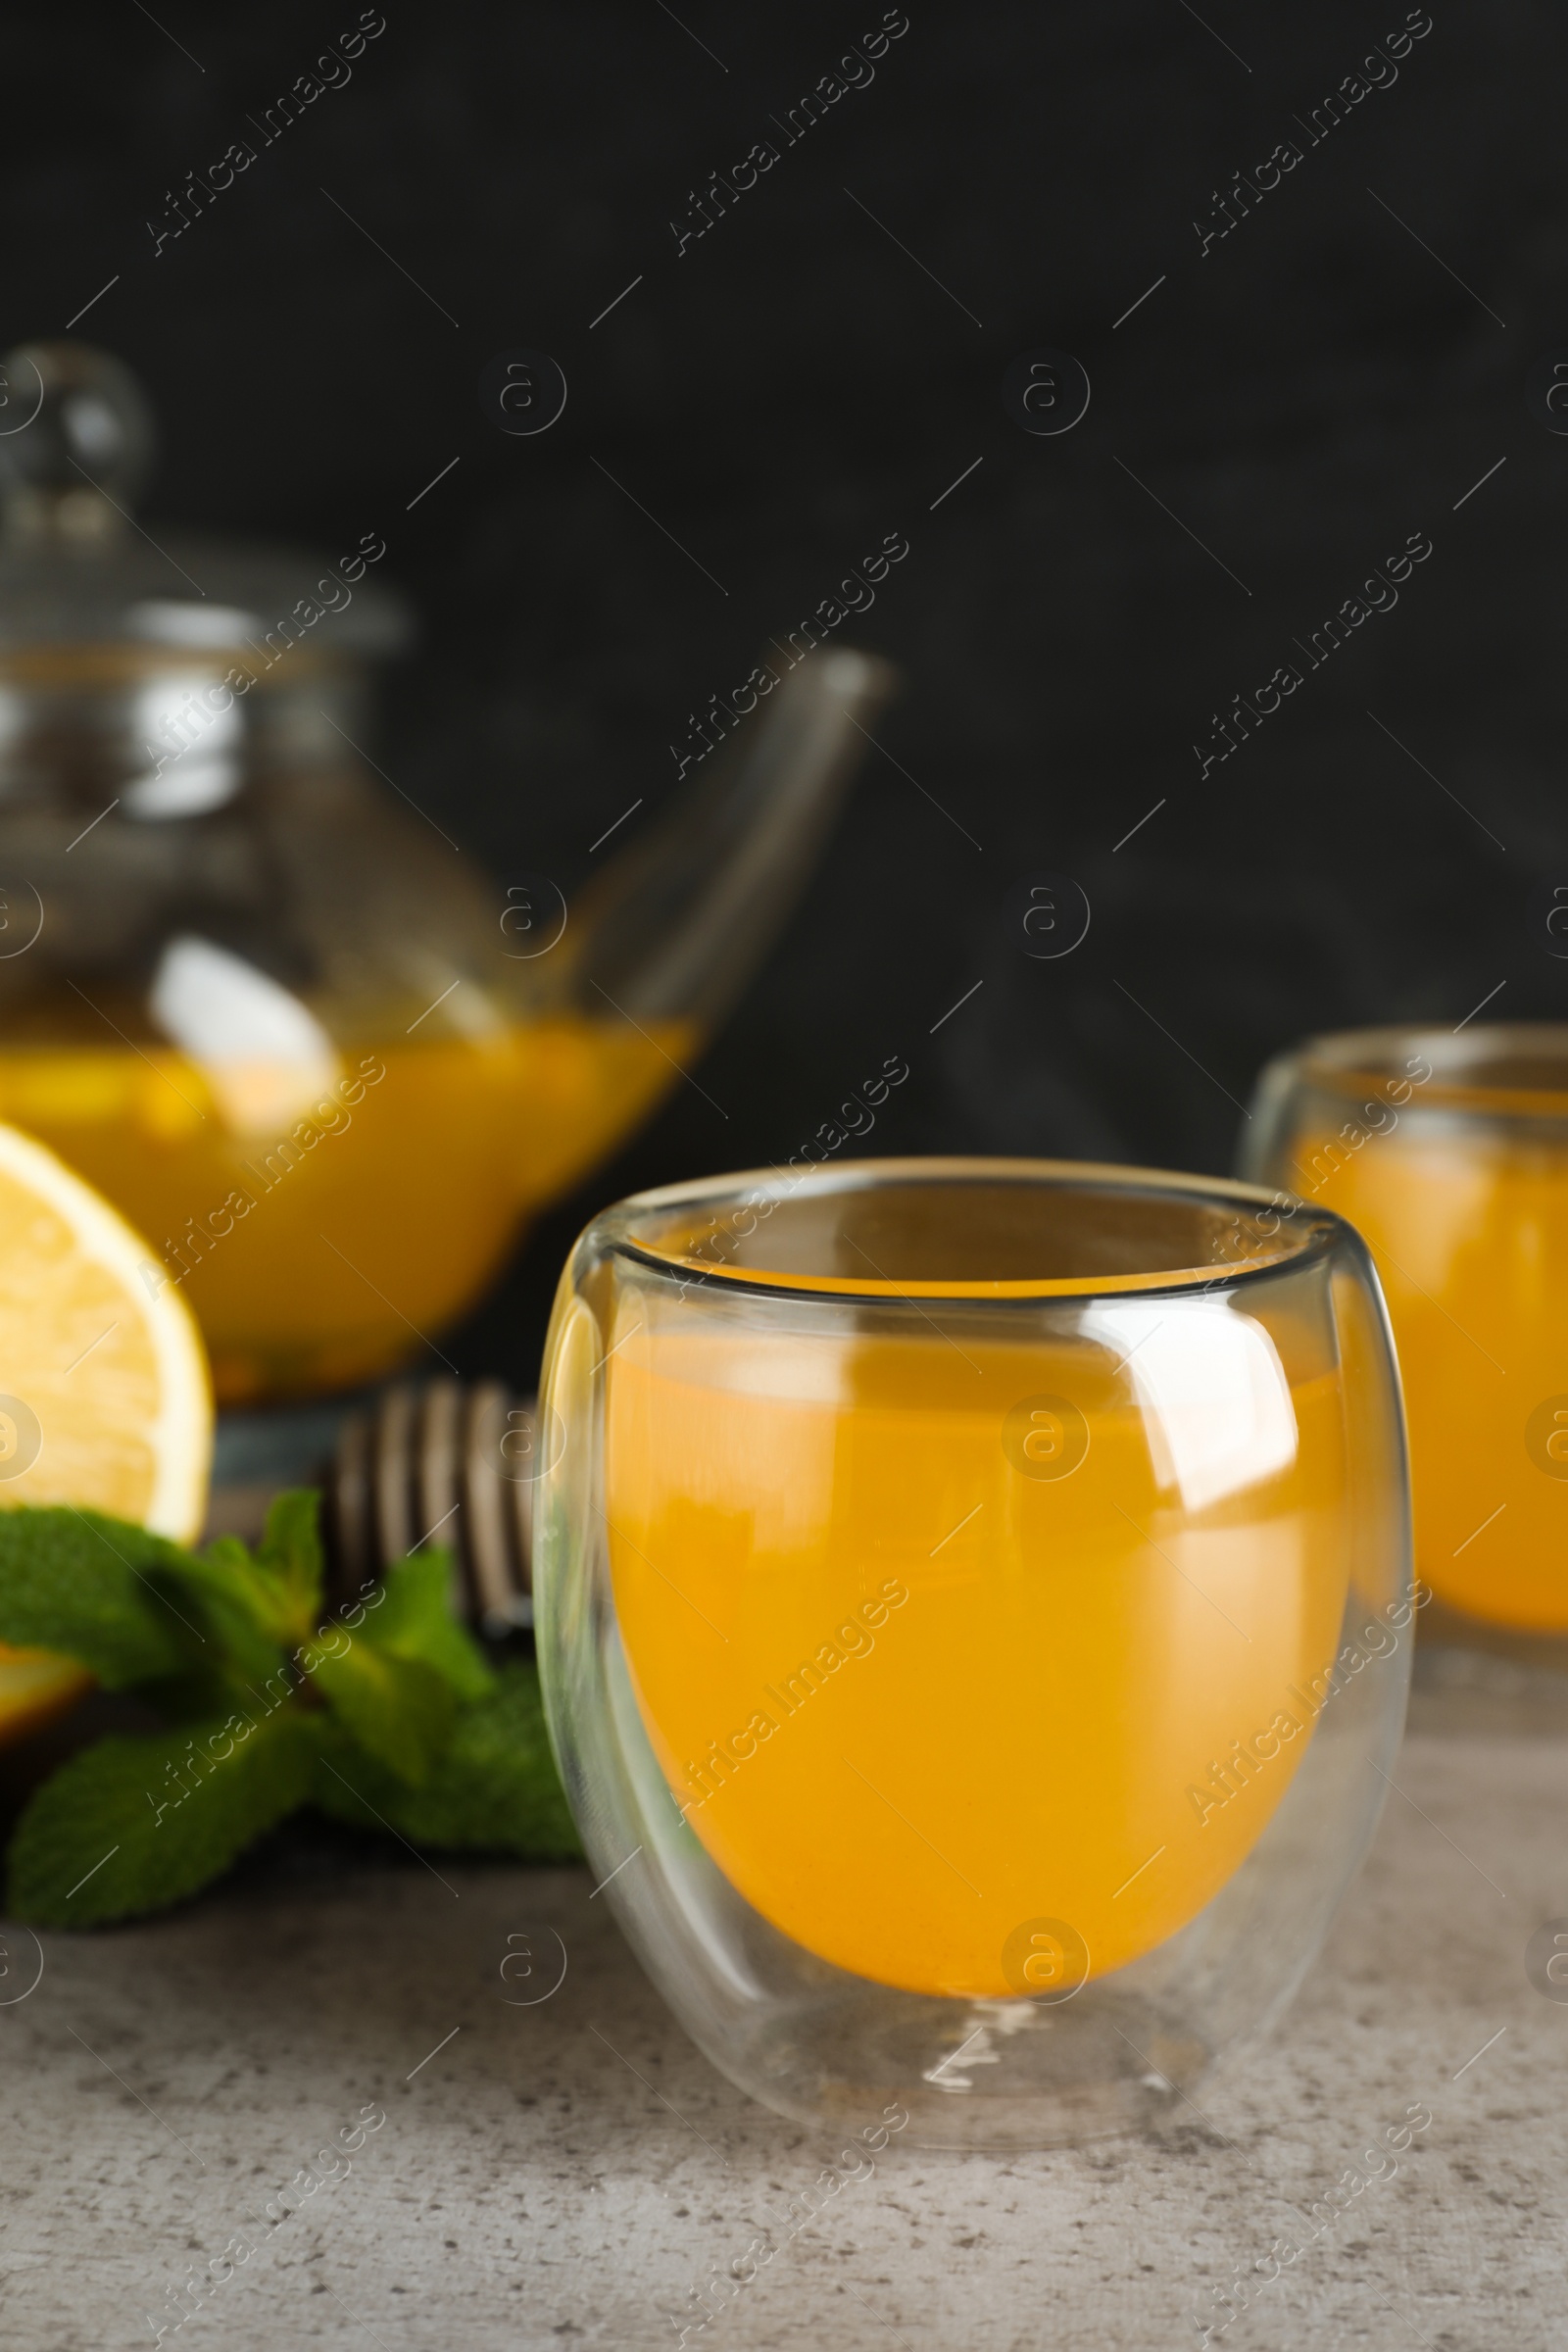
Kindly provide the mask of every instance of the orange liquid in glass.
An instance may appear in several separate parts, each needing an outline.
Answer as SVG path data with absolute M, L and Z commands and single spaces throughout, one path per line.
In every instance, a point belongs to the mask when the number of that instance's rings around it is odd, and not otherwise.
M 629 1332 L 608 1363 L 607 1512 L 616 1615 L 637 1699 L 657 1758 L 702 1843 L 744 1897 L 789 1937 L 848 1972 L 910 1990 L 988 1997 L 1046 1987 L 1050 1974 L 1018 1973 L 1015 1932 L 1041 1919 L 1067 1923 L 1099 1977 L 1157 1945 L 1203 1908 L 1251 1849 L 1287 1788 L 1312 1735 L 1311 1684 L 1334 1654 L 1347 1593 L 1346 1445 L 1339 1372 L 1320 1372 L 1278 1391 L 1295 1459 L 1238 1463 L 1227 1490 L 1184 1506 L 1116 1357 L 1079 1346 L 882 1338 L 827 1343 L 778 1336 Z M 1008 1408 L 1040 1394 L 1068 1394 L 1084 1413 L 1090 1450 L 1068 1477 L 1020 1476 L 1002 1441 Z
M 1446 1133 L 1376 1135 L 1347 1158 L 1344 1145 L 1299 1145 L 1288 1184 L 1308 1170 L 1317 1178 L 1312 1198 L 1350 1220 L 1368 1241 L 1384 1287 L 1399 1357 L 1409 1429 L 1417 1574 L 1449 1605 L 1494 1622 L 1542 1631 L 1568 1632 L 1568 1151 L 1449 1127 Z
M 40 1138 L 113 1201 L 149 1242 L 150 1280 L 178 1279 L 205 1334 L 220 1402 L 346 1385 L 387 1370 L 477 1298 L 526 1216 L 565 1189 L 637 1121 L 693 1048 L 689 1030 L 669 1023 L 647 1037 L 629 1026 L 564 1016 L 468 1038 L 438 1036 L 341 1052 L 341 1080 L 297 1102 L 270 1128 L 235 1118 L 235 1105 L 298 1095 L 288 1068 L 227 1064 L 219 1082 L 196 1061 L 146 1035 L 140 1044 L 16 1044 L 0 1054 L 0 1117 Z M 113 1007 L 127 1033 L 138 1025 L 134 1008 Z

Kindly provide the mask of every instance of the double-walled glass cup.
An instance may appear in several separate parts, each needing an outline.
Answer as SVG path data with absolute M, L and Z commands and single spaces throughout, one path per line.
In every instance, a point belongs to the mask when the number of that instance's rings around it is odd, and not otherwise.
M 1330 1213 L 1280 1218 L 1250 1187 L 1134 1170 L 1026 1161 L 908 1160 L 718 1179 L 639 1196 L 594 1221 L 565 1268 L 548 1345 L 543 1398 L 553 1456 L 535 1510 L 535 1590 L 546 1698 L 557 1755 L 595 1874 L 650 1974 L 696 2041 L 730 2079 L 781 2114 L 855 2128 L 899 2104 L 932 2143 L 1043 2145 L 1169 2115 L 1219 2049 L 1276 2015 L 1307 1968 L 1371 1833 L 1404 1714 L 1410 1609 L 1407 1500 L 1398 1389 L 1376 1279 L 1357 1236 Z
M 1317 1038 L 1270 1063 L 1261 1076 L 1245 1143 L 1246 1173 L 1280 1188 L 1280 1197 L 1328 1206 L 1354 1223 L 1370 1246 L 1385 1288 L 1401 1365 L 1409 1426 L 1417 1573 L 1446 1608 L 1472 1621 L 1472 1630 L 1509 1629 L 1542 1656 L 1568 1659 L 1568 1024 L 1512 1024 L 1446 1031 L 1366 1030 Z

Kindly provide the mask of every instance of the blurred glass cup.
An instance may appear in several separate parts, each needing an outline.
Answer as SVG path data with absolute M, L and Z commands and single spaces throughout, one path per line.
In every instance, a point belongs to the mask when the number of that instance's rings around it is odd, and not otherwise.
M 636 1197 L 590 1225 L 562 1277 L 541 1397 L 565 1432 L 535 1509 L 535 1593 L 547 1708 L 563 1775 L 596 1875 L 650 1974 L 696 2041 L 733 2082 L 786 2116 L 854 2126 L 895 2102 L 946 2143 L 1050 2145 L 1160 2116 L 1223 2046 L 1274 2018 L 1304 1973 L 1370 1836 L 1403 1719 L 1410 1625 L 1408 1517 L 1397 1384 L 1375 1276 L 1357 1236 L 1319 1209 L 1281 1219 L 1263 1192 L 1191 1177 L 1026 1161 L 909 1160 L 723 1178 Z
M 1318 1037 L 1270 1063 L 1261 1076 L 1244 1148 L 1246 1173 L 1351 1220 L 1371 1247 L 1387 1296 L 1401 1366 L 1409 1430 L 1417 1572 L 1447 1607 L 1485 1625 L 1536 1636 L 1568 1636 L 1568 1025 L 1513 1024 L 1442 1031 L 1380 1029 Z

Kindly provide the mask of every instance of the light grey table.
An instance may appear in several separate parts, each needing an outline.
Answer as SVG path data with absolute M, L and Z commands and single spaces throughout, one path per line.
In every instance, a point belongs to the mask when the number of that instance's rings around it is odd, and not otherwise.
M 155 2342 L 264 2352 L 325 2344 L 349 2352 L 486 2352 L 675 2346 L 690 2288 L 730 2264 L 834 2150 L 752 2105 L 715 2074 L 674 2027 L 580 1872 L 381 1860 L 307 1843 L 253 1869 L 175 1918 L 97 1936 L 44 1937 L 42 1981 L 23 1999 L 34 1947 L 12 1930 L 1 1984 L 0 2321 L 6 2352 L 90 2352 Z M 958 2158 L 900 2138 L 688 2343 L 708 2348 L 1031 2352 L 1196 2345 L 1213 2286 L 1304 2234 L 1300 2219 L 1387 2125 L 1423 2106 L 1433 2119 L 1404 2156 L 1269 2285 L 1217 2342 L 1237 2347 L 1370 2346 L 1556 2352 L 1568 2335 L 1568 2009 L 1532 1988 L 1523 1960 L 1532 1930 L 1568 1907 L 1568 1713 L 1549 1679 L 1437 1652 L 1428 1662 L 1375 1850 L 1297 2005 L 1272 2042 L 1235 2057 L 1160 2138 L 1106 2140 L 1078 2151 Z M 172 2286 L 254 2247 L 177 2333 Z M 368 2109 L 386 2118 L 351 2155 L 340 2151 Z M 339 2146 L 337 2178 L 317 2152 Z

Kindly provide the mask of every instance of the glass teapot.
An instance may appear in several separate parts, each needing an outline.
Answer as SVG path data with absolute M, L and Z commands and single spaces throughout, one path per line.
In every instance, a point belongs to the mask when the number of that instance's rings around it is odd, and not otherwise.
M 179 1283 L 204 1329 L 220 1400 L 240 1402 L 351 1385 L 387 1371 L 477 1298 L 529 1216 L 572 1185 L 642 1118 L 701 1047 L 774 936 L 811 866 L 891 674 L 874 659 L 836 649 L 755 672 L 750 716 L 737 710 L 667 809 L 569 908 L 549 879 L 490 882 L 368 760 L 368 662 L 407 641 L 404 610 L 370 575 L 386 549 L 373 533 L 332 566 L 211 542 L 155 543 L 128 513 L 152 454 L 151 416 L 134 376 L 86 345 L 24 345 L 0 367 L 0 1117 L 39 1137 L 105 1193 L 146 1238 L 148 1288 Z

